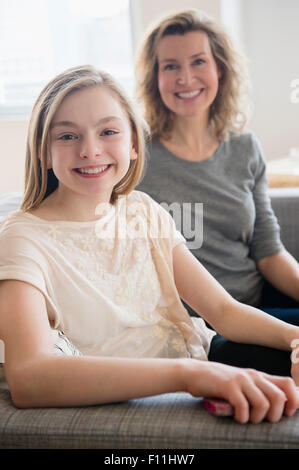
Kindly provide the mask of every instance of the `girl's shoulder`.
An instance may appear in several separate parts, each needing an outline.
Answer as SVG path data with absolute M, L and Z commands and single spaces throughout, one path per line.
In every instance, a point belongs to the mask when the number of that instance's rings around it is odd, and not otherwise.
M 144 192 L 139 190 L 134 190 L 126 197 L 127 199 L 127 204 L 136 206 L 136 204 L 140 204 L 140 207 L 145 209 L 149 208 L 158 209 L 159 205 L 151 196 Z
M 45 232 L 49 231 L 50 225 L 48 221 L 41 219 L 27 212 L 21 211 L 23 210 L 18 210 L 7 215 L 0 223 L 0 238 L 2 243 L 5 238 L 11 238 L 15 237 L 26 240 L 43 240 Z

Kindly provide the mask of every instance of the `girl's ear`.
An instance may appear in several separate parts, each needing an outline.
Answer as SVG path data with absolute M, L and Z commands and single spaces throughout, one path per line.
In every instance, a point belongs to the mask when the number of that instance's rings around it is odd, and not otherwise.
M 132 145 L 132 148 L 130 154 L 130 160 L 136 160 L 138 157 L 138 155 L 134 147 Z
M 48 154 L 47 161 L 47 169 L 51 169 L 52 167 L 51 158 Z
M 136 160 L 138 157 L 138 153 L 136 149 L 137 149 L 137 139 L 135 134 L 132 138 L 132 145 L 130 153 L 130 160 Z
M 52 168 L 51 157 L 48 153 L 47 158 L 47 162 L 46 160 L 47 165 L 47 169 L 51 169 Z M 39 145 L 38 150 L 38 158 L 41 162 L 41 149 Z

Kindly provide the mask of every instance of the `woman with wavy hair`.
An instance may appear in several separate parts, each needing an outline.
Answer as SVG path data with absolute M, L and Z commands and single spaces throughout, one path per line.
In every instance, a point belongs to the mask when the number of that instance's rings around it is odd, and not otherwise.
M 252 132 L 245 130 L 251 113 L 250 88 L 247 60 L 237 48 L 223 26 L 197 10 L 185 10 L 162 17 L 151 27 L 140 46 L 136 60 L 136 94 L 150 128 L 153 142 L 148 146 L 148 163 L 146 175 L 139 188 L 171 209 L 173 203 L 180 203 L 182 213 L 177 220 L 183 221 L 192 216 L 187 227 L 203 228 L 203 238 L 199 240 L 199 230 L 185 234 L 184 225 L 179 227 L 187 239 L 191 250 L 196 257 L 235 299 L 249 305 L 268 308 L 268 312 L 298 326 L 299 276 L 298 262 L 284 249 L 280 239 L 280 230 L 267 193 L 266 169 L 261 146 Z M 272 297 L 267 305 L 263 301 L 263 291 L 266 281 L 280 301 Z M 196 203 L 203 203 L 203 211 L 196 211 Z

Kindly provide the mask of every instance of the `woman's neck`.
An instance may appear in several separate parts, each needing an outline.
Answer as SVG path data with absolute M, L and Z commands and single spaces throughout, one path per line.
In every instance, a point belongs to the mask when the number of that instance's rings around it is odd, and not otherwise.
M 175 155 L 186 160 L 195 161 L 199 161 L 206 160 L 214 154 L 219 145 L 219 142 L 214 133 L 213 130 L 206 120 L 195 118 L 184 118 L 180 117 L 175 120 L 170 139 L 161 139 L 161 142 Z

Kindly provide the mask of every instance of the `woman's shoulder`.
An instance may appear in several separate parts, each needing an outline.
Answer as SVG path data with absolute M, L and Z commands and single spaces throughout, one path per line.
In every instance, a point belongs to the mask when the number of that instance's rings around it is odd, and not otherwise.
M 259 143 L 257 138 L 253 131 L 249 130 L 247 130 L 247 131 L 240 134 L 235 133 L 231 132 L 227 141 L 226 141 L 229 145 L 236 146 L 250 147 L 255 146 Z
M 264 160 L 263 155 L 262 147 L 260 142 L 254 133 L 250 130 L 249 130 L 241 134 L 235 134 L 231 133 L 229 139 L 224 142 L 224 149 L 226 149 L 226 153 L 230 155 L 230 157 L 234 158 L 236 157 L 241 158 L 243 157 L 247 162 L 250 160 L 256 163 L 260 163 Z

